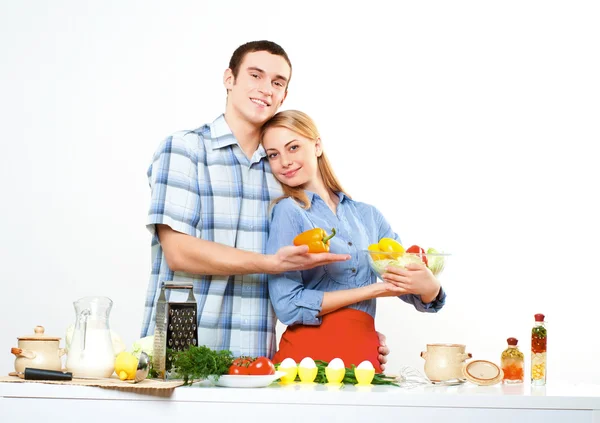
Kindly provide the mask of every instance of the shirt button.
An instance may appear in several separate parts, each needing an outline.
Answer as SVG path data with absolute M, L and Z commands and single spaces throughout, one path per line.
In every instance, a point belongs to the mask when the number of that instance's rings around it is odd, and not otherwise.
M 351 271 L 354 273 L 356 273 L 356 268 L 352 268 Z
M 353 245 L 352 242 L 348 242 L 348 245 L 351 246 Z

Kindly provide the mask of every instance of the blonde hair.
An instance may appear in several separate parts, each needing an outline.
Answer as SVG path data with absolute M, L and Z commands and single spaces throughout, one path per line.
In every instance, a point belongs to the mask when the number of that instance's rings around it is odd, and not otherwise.
M 278 127 L 287 129 L 296 133 L 315 142 L 321 137 L 314 121 L 306 114 L 300 111 L 294 110 L 286 110 L 276 114 L 262 126 L 260 138 L 262 144 L 265 133 L 268 129 Z M 343 189 L 334 173 L 330 163 L 323 151 L 317 159 L 318 168 L 324 183 L 327 188 L 333 192 L 343 192 L 346 196 L 350 197 Z M 303 209 L 310 209 L 310 203 L 306 194 L 302 187 L 291 187 L 282 183 L 282 185 L 284 195 L 274 200 L 273 205 L 285 198 L 290 197 L 300 204 Z

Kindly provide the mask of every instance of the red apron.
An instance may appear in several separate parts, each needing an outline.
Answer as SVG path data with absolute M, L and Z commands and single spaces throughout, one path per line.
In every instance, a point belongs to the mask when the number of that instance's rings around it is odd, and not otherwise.
M 374 320 L 368 313 L 350 308 L 343 308 L 322 316 L 322 325 L 312 326 L 299 324 L 287 327 L 280 340 L 279 349 L 273 358 L 273 363 L 280 363 L 286 358 L 292 358 L 298 363 L 306 357 L 310 357 L 314 360 L 320 360 L 328 362 L 335 358 L 339 358 L 343 360 L 346 367 L 350 368 L 353 363 L 356 367 L 363 361 L 367 360 L 372 363 L 377 373 L 382 372 L 378 358 L 379 339 L 374 326 Z

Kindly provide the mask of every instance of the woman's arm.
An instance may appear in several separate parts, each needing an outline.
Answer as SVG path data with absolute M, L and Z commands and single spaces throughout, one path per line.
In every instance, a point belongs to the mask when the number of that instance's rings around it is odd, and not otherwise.
M 322 316 L 343 307 L 363 301 L 375 298 L 402 295 L 408 293 L 402 288 L 398 287 L 391 283 L 384 282 L 382 283 L 376 283 L 361 287 L 324 293 L 321 309 L 319 316 Z

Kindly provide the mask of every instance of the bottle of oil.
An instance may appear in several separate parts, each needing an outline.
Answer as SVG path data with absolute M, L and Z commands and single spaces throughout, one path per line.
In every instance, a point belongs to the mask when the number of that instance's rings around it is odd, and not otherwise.
M 502 352 L 501 359 L 501 366 L 504 374 L 503 379 L 503 383 L 511 384 L 516 383 L 522 383 L 524 379 L 524 354 L 519 349 L 517 345 L 518 341 L 517 339 L 512 337 L 507 339 L 508 347 Z
M 545 316 L 542 314 L 535 314 L 535 323 L 532 329 L 531 342 L 531 384 L 538 386 L 545 385 L 547 376 L 547 359 L 546 355 L 547 345 L 547 330 L 545 326 Z

